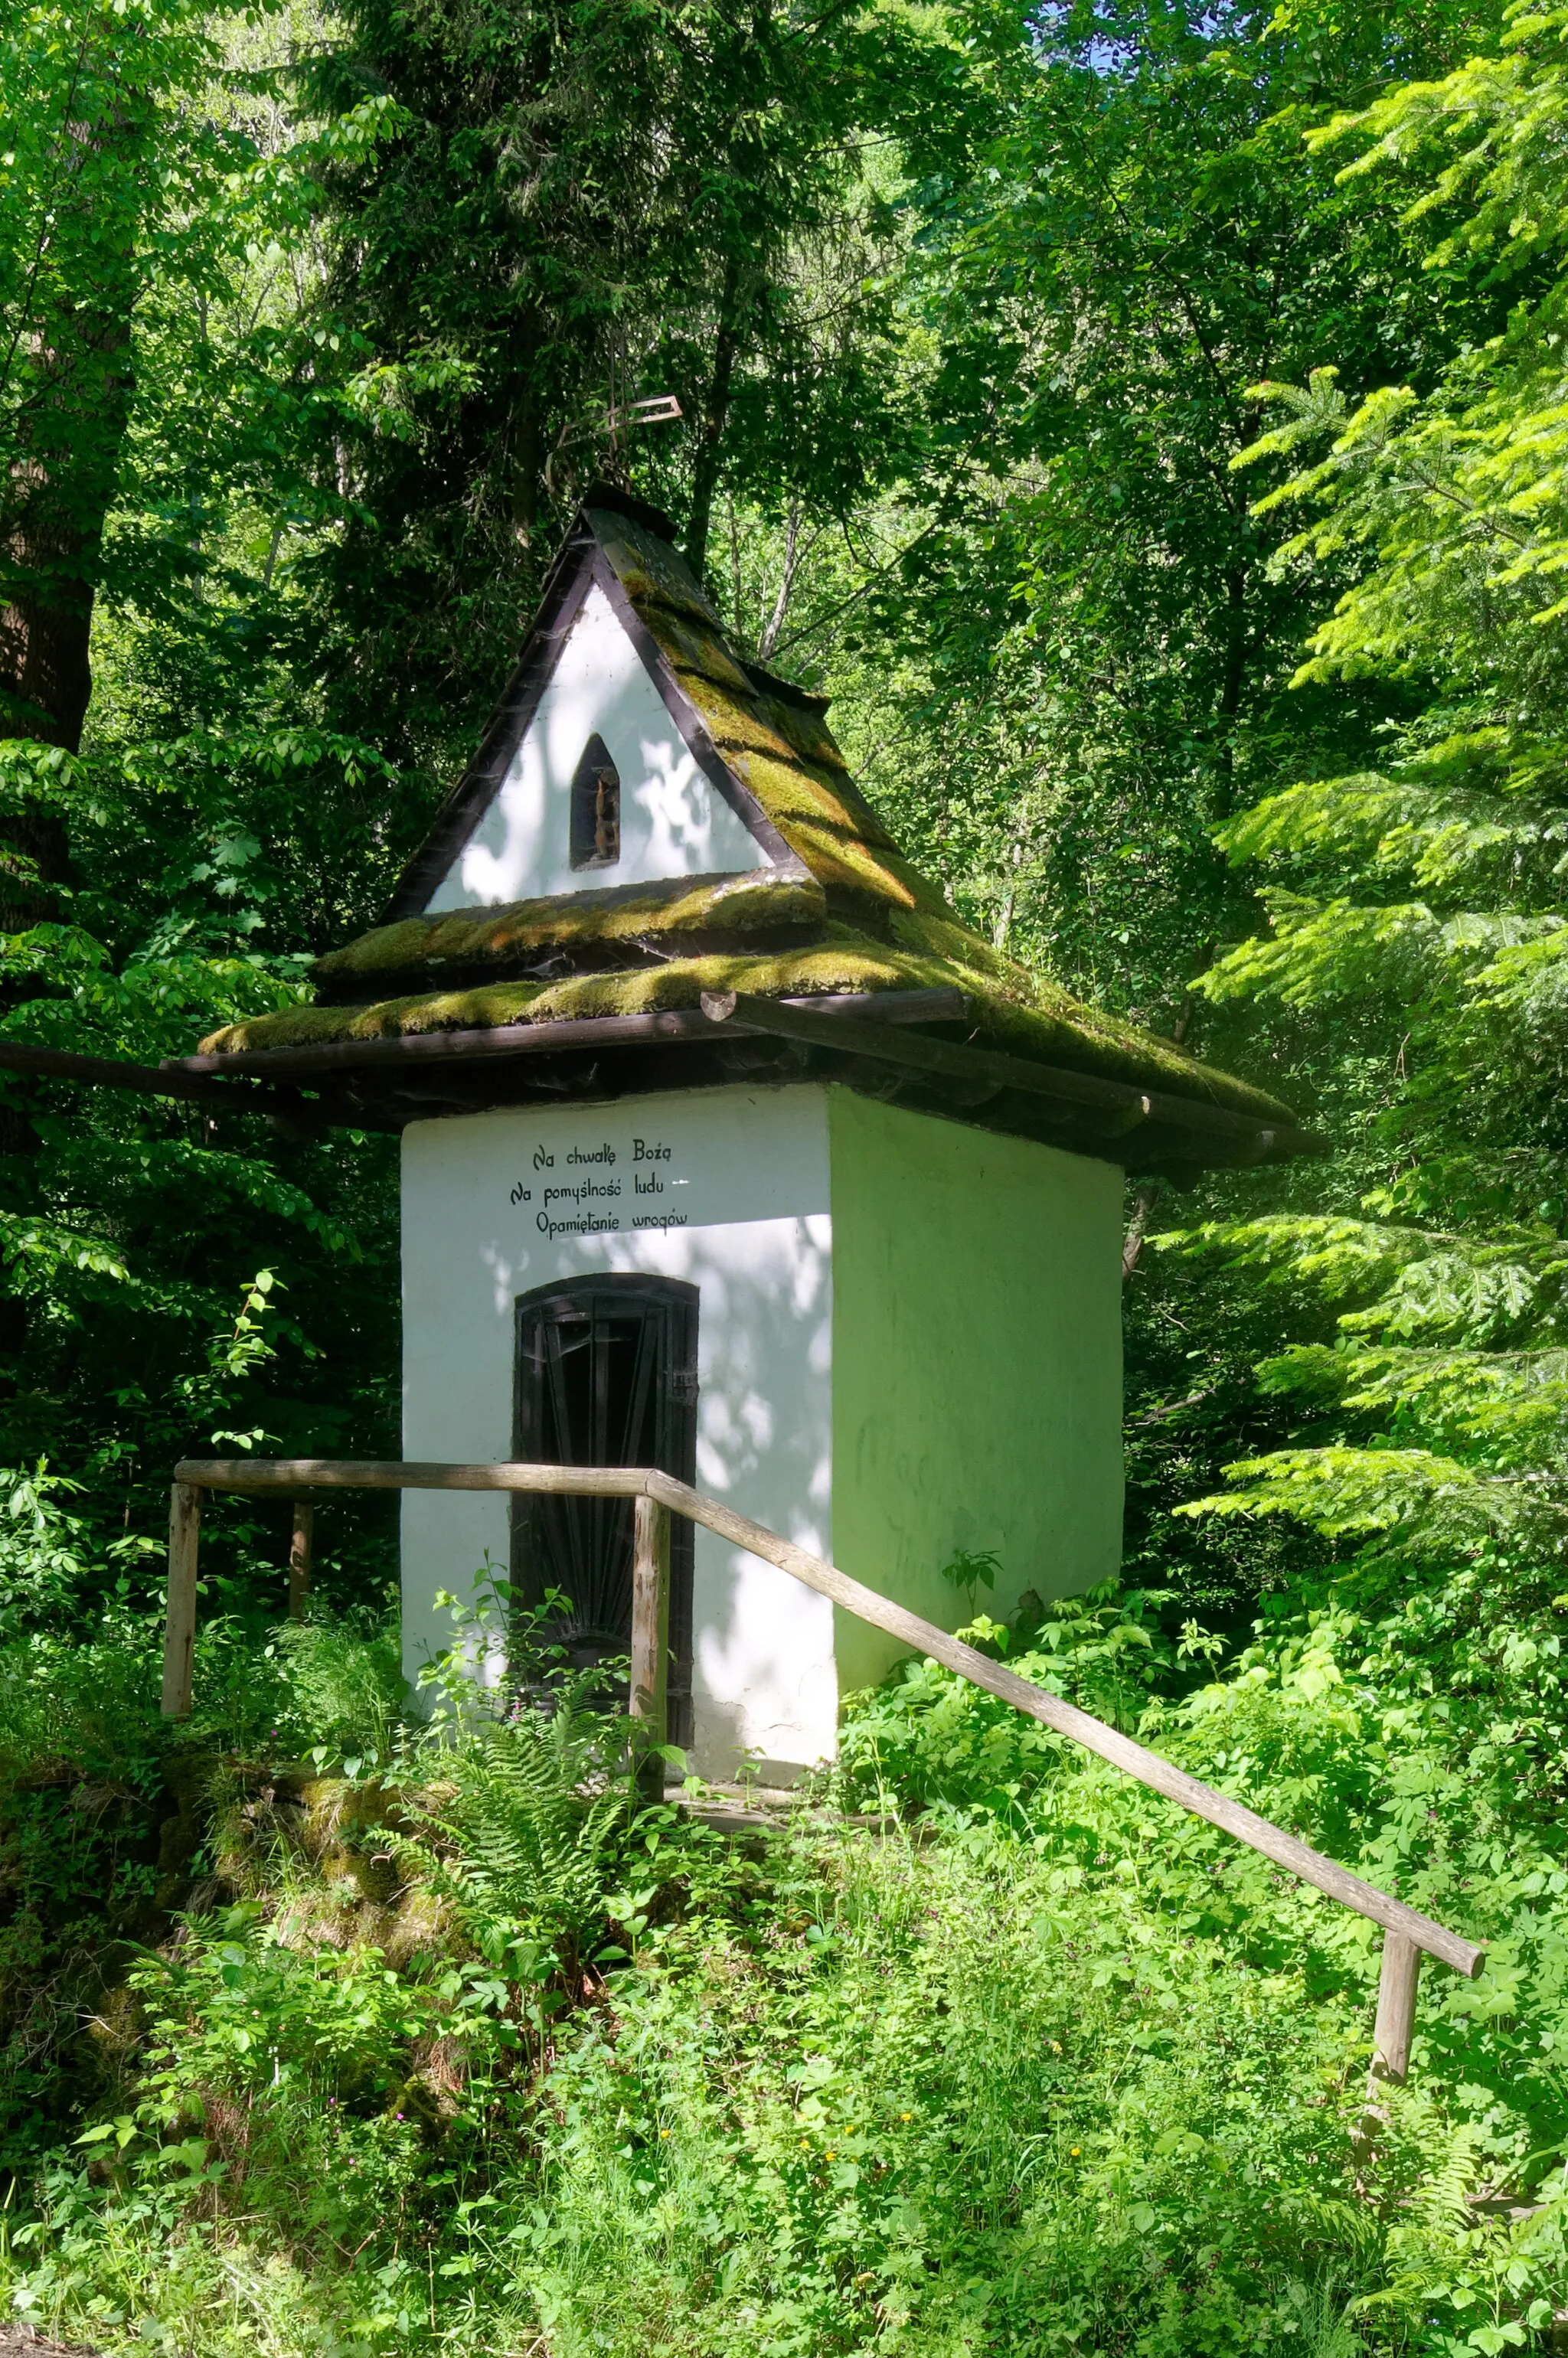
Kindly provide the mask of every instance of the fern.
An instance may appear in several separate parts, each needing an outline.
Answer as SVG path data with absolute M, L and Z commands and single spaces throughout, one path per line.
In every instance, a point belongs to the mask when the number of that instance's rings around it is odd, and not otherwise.
M 566 1683 L 546 1705 L 522 1702 L 501 1717 L 476 1717 L 441 1754 L 441 1798 L 427 1801 L 422 1813 L 431 1841 L 429 1873 L 476 1932 L 504 1926 L 575 1949 L 594 1919 L 602 1914 L 608 1868 L 627 1812 L 624 1722 L 588 1704 L 592 1680 Z

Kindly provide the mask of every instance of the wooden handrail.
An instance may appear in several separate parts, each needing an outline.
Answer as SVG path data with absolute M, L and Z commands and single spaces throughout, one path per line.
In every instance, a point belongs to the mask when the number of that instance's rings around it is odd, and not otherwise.
M 163 1697 L 164 1714 L 182 1717 L 190 1711 L 200 1503 L 203 1490 L 288 1494 L 324 1489 L 432 1489 L 632 1498 L 635 1501 L 631 1705 L 637 1740 L 636 1779 L 645 1793 L 662 1791 L 668 1578 L 668 1516 L 678 1513 L 775 1567 L 840 1607 L 934 1660 L 1238 1839 L 1293 1876 L 1385 1929 L 1372 2080 L 1402 2080 L 1407 2072 L 1420 1953 L 1426 1952 L 1473 1980 L 1485 1963 L 1484 1951 L 1117 1730 L 849 1577 L 829 1563 L 657 1469 L 602 1468 L 529 1464 L 252 1459 L 180 1461 L 171 1495 L 170 1560 Z

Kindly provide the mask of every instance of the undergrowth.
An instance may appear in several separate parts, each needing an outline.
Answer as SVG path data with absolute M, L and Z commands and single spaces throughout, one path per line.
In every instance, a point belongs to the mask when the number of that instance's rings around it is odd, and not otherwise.
M 579 1683 L 422 1729 L 404 1720 L 384 1638 L 340 1625 L 254 1641 L 211 1632 L 206 1725 L 171 1743 L 147 1710 L 148 1638 L 121 1625 L 69 1655 L 20 1648 L 0 1658 L 5 2052 L 0 2065 L 7 2294 L 24 2315 L 97 2346 L 323 2358 L 399 2352 L 768 2358 L 1096 2352 L 1162 2358 L 1234 2353 L 1468 2354 L 1547 2347 L 1568 2283 L 1563 2229 L 1564 1870 L 1553 1812 L 1486 1714 L 1420 1701 L 1420 1667 L 1343 1604 L 1279 1619 L 1222 1679 L 1206 1666 L 1202 1632 L 1166 1640 L 1147 1600 L 1100 1595 L 979 1639 L 1491 1946 L 1477 1984 L 1428 1968 L 1411 2083 L 1359 2142 L 1377 1956 L 1375 1931 L 925 1662 L 852 1704 L 835 1790 L 740 1845 L 675 1810 L 628 1807 L 622 1723 Z

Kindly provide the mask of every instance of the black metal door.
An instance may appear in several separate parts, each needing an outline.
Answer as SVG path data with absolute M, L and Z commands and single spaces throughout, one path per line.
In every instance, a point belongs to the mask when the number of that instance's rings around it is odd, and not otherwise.
M 521 1462 L 655 1466 L 689 1484 L 696 1479 L 697 1288 L 676 1280 L 605 1275 L 571 1281 L 531 1292 L 516 1301 L 514 1455 Z M 514 1501 L 512 1580 L 519 1601 L 535 1607 L 553 1587 L 571 1601 L 552 1633 L 581 1666 L 628 1651 L 631 1631 L 633 1504 L 632 1500 L 519 1496 Z M 689 1744 L 693 1527 L 678 1517 L 672 1531 L 669 1704 L 671 1741 Z

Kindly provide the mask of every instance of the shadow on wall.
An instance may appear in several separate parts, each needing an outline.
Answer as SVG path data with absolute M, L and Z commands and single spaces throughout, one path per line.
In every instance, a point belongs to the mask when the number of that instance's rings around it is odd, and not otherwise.
M 746 1223 L 634 1239 L 621 1235 L 594 1240 L 600 1270 L 678 1277 L 699 1287 L 697 1487 L 817 1554 L 831 1555 L 831 1230 L 826 1214 L 799 1219 Z M 838 1703 L 832 1607 L 785 1575 L 700 1529 L 697 1535 L 693 1617 L 694 1764 L 701 1773 L 727 1777 L 748 1752 L 791 1762 L 810 1762 L 832 1753 Z

